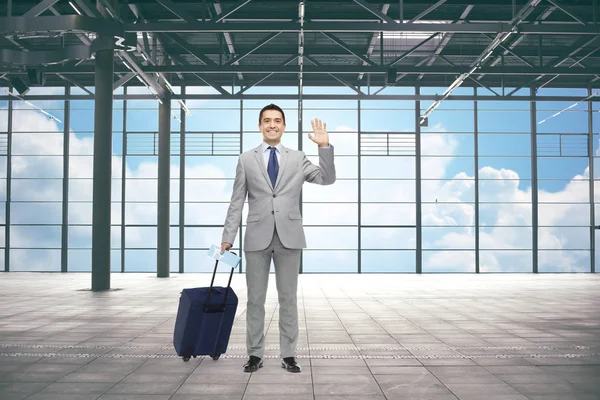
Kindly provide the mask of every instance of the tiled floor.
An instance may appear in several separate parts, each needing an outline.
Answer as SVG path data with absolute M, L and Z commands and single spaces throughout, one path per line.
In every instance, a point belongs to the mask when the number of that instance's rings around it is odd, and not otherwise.
M 0 400 L 61 400 L 254 400 L 340 400 L 349 399 L 372 400 L 446 400 L 600 399 L 600 275 L 582 274 L 546 275 L 301 275 L 299 291 L 300 335 L 298 356 L 304 372 L 290 375 L 279 366 L 276 290 L 272 279 L 267 300 L 267 350 L 264 368 L 250 375 L 242 371 L 245 355 L 245 276 L 235 274 L 232 285 L 241 298 L 228 352 L 219 360 L 196 358 L 187 363 L 176 357 L 172 345 L 173 324 L 181 288 L 205 285 L 210 276 L 203 274 L 174 275 L 160 279 L 148 274 L 112 274 L 112 287 L 119 290 L 98 293 L 90 292 L 90 274 L 4 273 L 0 275 Z

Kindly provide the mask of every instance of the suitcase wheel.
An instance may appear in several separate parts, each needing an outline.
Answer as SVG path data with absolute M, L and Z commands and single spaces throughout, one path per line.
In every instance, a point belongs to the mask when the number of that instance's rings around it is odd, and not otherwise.
M 218 360 L 220 358 L 220 354 L 214 354 L 216 355 L 212 355 L 211 358 L 214 360 Z
M 190 357 L 189 356 L 186 356 L 182 357 L 182 358 L 184 362 L 188 362 L 190 359 Z

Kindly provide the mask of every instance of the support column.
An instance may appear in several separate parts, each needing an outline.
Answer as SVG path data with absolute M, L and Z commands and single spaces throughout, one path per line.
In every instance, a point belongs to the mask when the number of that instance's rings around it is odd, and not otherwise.
M 95 58 L 95 97 L 94 130 L 93 195 L 92 246 L 92 291 L 101 291 L 110 289 L 110 268 L 111 216 L 111 185 L 112 129 L 113 74 L 114 68 L 113 58 L 114 50 L 104 50 L 96 53 Z
M 422 274 L 422 262 L 423 258 L 422 249 L 422 190 L 421 151 L 421 128 L 420 121 L 421 109 L 421 104 L 418 99 L 415 103 L 415 168 L 415 192 L 416 196 L 415 200 L 416 204 L 416 274 Z M 415 85 L 415 93 L 418 97 L 420 94 L 420 87 Z
M 536 121 L 537 115 L 537 103 L 535 100 L 531 102 L 530 119 L 531 125 L 531 163 L 532 191 L 532 273 L 538 273 L 538 250 L 539 246 L 538 237 L 538 174 L 537 167 L 538 163 L 537 146 L 537 125 Z M 533 97 L 537 95 L 535 88 L 530 88 L 530 96 Z
M 158 210 L 157 231 L 157 277 L 169 277 L 170 271 L 170 138 L 171 134 L 170 127 L 171 101 L 169 97 L 161 99 L 159 106 L 158 158 L 158 194 L 157 198 L 158 202 L 157 206 Z

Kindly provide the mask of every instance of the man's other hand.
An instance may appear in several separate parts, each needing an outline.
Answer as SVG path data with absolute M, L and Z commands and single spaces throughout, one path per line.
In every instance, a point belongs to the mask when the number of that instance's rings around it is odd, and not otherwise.
M 223 242 L 221 245 L 221 250 L 220 254 L 222 254 L 226 251 L 230 249 L 232 246 L 232 244 L 227 242 Z

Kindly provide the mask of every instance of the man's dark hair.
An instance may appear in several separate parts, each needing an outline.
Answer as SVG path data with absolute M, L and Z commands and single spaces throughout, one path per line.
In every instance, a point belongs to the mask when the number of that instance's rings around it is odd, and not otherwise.
M 278 106 L 274 104 L 269 104 L 262 109 L 259 115 L 259 124 L 261 124 L 262 120 L 262 116 L 264 112 L 265 111 L 270 110 L 274 110 L 278 111 L 282 114 L 284 126 L 286 124 L 285 117 L 285 115 L 282 109 Z

